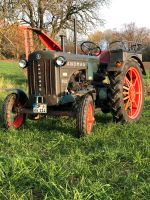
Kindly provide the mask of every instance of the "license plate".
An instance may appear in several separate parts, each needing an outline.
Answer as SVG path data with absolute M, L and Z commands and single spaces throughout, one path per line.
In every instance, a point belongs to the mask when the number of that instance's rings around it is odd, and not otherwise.
M 39 103 L 37 104 L 33 104 L 33 113 L 47 113 L 47 104 Z

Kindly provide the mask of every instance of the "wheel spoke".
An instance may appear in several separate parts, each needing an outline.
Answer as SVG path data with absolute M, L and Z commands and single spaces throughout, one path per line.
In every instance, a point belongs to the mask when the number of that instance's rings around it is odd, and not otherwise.
M 135 100 L 133 103 L 135 109 L 139 108 L 138 107 L 137 103 L 136 102 Z
M 128 92 L 129 88 L 125 86 L 124 86 L 123 85 L 123 89 L 127 90 Z
M 130 93 L 125 91 L 123 93 L 124 95 L 128 95 Z
M 130 100 L 128 99 L 127 103 L 125 105 L 125 110 L 127 110 L 130 106 Z
M 133 84 L 134 88 L 137 82 L 138 84 L 138 78 L 136 77 L 134 82 Z
M 143 92 L 137 92 L 134 94 L 139 95 L 143 94 L 141 93 Z
M 126 83 L 129 88 L 131 84 L 128 78 L 126 76 L 125 78 L 125 83 Z
M 133 105 L 131 100 L 130 103 L 130 110 L 129 115 L 132 116 L 133 112 Z
M 134 83 L 133 82 L 133 75 L 132 70 L 129 71 L 130 79 L 130 84 Z
M 88 49 L 88 46 L 85 44 L 84 43 L 84 47 Z
M 123 98 L 124 101 L 130 98 L 128 97 L 130 96 L 127 96 Z

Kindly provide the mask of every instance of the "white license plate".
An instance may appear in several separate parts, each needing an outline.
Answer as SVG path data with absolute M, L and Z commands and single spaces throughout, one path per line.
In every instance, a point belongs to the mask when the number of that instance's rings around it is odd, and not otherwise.
M 37 104 L 33 104 L 33 113 L 47 113 L 47 104 L 39 103 Z

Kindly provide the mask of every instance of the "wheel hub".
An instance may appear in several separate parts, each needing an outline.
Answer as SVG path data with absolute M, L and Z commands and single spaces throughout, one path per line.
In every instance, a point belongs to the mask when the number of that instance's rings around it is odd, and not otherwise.
M 134 102 L 135 100 L 135 95 L 136 97 L 135 93 L 136 94 L 134 86 L 130 86 L 129 91 L 129 97 L 130 101 Z

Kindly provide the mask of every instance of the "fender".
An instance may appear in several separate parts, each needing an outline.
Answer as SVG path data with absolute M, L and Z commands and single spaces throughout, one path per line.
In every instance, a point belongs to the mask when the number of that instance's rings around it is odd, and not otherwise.
M 20 89 L 9 89 L 7 90 L 9 93 L 13 93 L 16 94 L 20 102 L 22 102 L 23 106 L 28 100 L 28 98 L 24 91 Z
M 133 59 L 139 63 L 139 68 L 140 66 L 143 75 L 146 75 L 146 72 L 143 64 L 140 58 L 138 58 L 140 57 L 134 54 L 132 54 L 128 53 L 130 54 L 126 56 L 127 55 L 123 56 L 121 52 L 120 61 L 121 59 L 123 63 L 130 59 Z M 123 65 L 119 68 L 115 67 L 114 65 L 118 59 L 115 54 L 114 58 L 116 59 L 111 59 L 113 60 L 109 63 L 111 64 L 108 64 L 107 71 L 119 71 L 121 70 Z M 124 53 L 126 53 L 125 51 Z M 124 58 L 125 57 L 125 60 Z
M 143 64 L 139 57 L 135 56 L 130 57 L 132 58 L 136 60 L 137 60 L 137 61 L 140 65 L 141 71 L 142 69 L 142 74 L 145 75 L 146 75 L 146 72 Z

